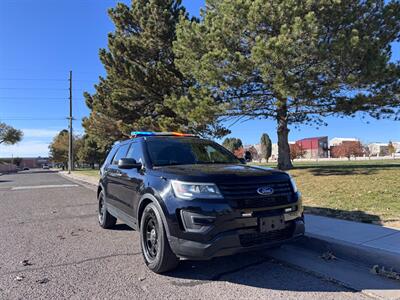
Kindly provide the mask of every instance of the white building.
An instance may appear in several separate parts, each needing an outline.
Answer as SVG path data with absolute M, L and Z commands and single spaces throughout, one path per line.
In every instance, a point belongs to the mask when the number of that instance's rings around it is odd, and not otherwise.
M 400 142 L 399 141 L 397 142 L 392 142 L 393 146 L 395 147 L 396 151 L 400 150 Z
M 389 155 L 388 143 L 371 143 L 367 145 L 370 153 L 370 156 L 377 156 L 377 157 L 381 156 L 385 156 Z
M 344 138 L 334 137 L 336 138 L 332 138 L 329 142 L 329 146 L 337 146 L 342 144 L 343 142 L 348 141 L 355 142 L 359 142 L 359 140 L 355 138 Z

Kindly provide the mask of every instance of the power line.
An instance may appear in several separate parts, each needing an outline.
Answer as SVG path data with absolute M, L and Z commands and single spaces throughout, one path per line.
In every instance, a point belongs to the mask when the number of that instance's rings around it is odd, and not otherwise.
M 64 79 L 56 78 L 58 79 L 52 78 L 0 78 L 0 81 L 48 81 L 63 82 L 67 82 L 68 80 L 69 79 Z M 95 82 L 99 79 L 97 78 L 95 79 L 74 79 L 74 82 Z
M 69 80 L 67 79 L 58 79 L 40 78 L 0 78 L 0 81 L 52 81 L 65 82 Z
M 68 98 L 66 97 L 13 97 L 9 97 L 5 96 L 7 97 L 0 97 L 0 99 L 17 99 L 30 100 L 28 99 L 37 100 L 45 99 L 48 100 L 68 100 Z
M 26 117 L 27 118 L 21 117 L 14 117 L 10 118 L 8 117 L 4 118 L 0 117 L 0 120 L 15 121 L 39 121 L 64 120 L 69 120 L 69 117 L 53 118 L 44 118 Z M 73 118 L 73 120 L 79 120 L 85 117 L 81 117 L 79 118 Z
M 46 88 L 38 87 L 40 88 L 34 87 L 30 87 L 32 88 L 26 87 L 0 87 L 0 90 L 57 90 L 68 91 L 68 89 L 62 88 Z
M 22 118 L 24 117 L 16 118 L 1 118 L 0 116 L 0 120 L 5 120 L 10 121 L 10 120 L 14 121 L 19 120 L 34 121 L 38 121 L 55 120 L 64 120 L 68 119 L 66 117 L 62 118 L 29 118 Z

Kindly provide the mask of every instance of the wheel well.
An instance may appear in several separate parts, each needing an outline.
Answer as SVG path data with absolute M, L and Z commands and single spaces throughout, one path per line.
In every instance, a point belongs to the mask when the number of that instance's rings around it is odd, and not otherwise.
M 99 195 L 102 190 L 102 188 L 100 185 L 97 190 L 97 199 Z
M 148 204 L 153 202 L 153 201 L 147 198 L 145 198 L 140 204 L 140 206 L 138 212 L 138 228 L 140 228 L 141 220 L 144 209 Z

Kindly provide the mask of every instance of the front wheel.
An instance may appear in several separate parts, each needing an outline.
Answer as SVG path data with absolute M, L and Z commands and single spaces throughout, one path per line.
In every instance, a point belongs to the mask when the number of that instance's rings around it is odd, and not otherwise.
M 176 268 L 179 263 L 179 260 L 172 251 L 169 244 L 161 217 L 156 205 L 150 203 L 144 209 L 140 225 L 140 239 L 142 252 L 145 262 L 149 269 L 156 273 L 162 273 Z

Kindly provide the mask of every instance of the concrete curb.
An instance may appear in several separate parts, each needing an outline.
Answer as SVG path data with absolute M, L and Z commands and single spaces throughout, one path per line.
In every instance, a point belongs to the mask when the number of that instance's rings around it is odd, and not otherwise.
M 355 244 L 325 236 L 318 235 L 316 234 L 306 233 L 305 237 L 298 241 L 298 245 L 304 248 L 321 253 L 321 254 L 330 251 L 335 256 L 344 260 L 350 261 L 364 265 L 371 269 L 375 265 L 384 266 L 387 270 L 393 269 L 399 272 L 400 268 L 400 256 L 394 253 L 384 250 L 363 245 Z
M 60 172 L 59 170 L 58 174 L 63 177 L 71 181 L 81 185 L 85 187 L 94 191 L 97 191 L 97 187 L 98 181 L 93 179 L 94 180 L 87 180 L 89 179 L 83 176 L 77 176 L 73 174 L 69 174 L 65 172 Z

